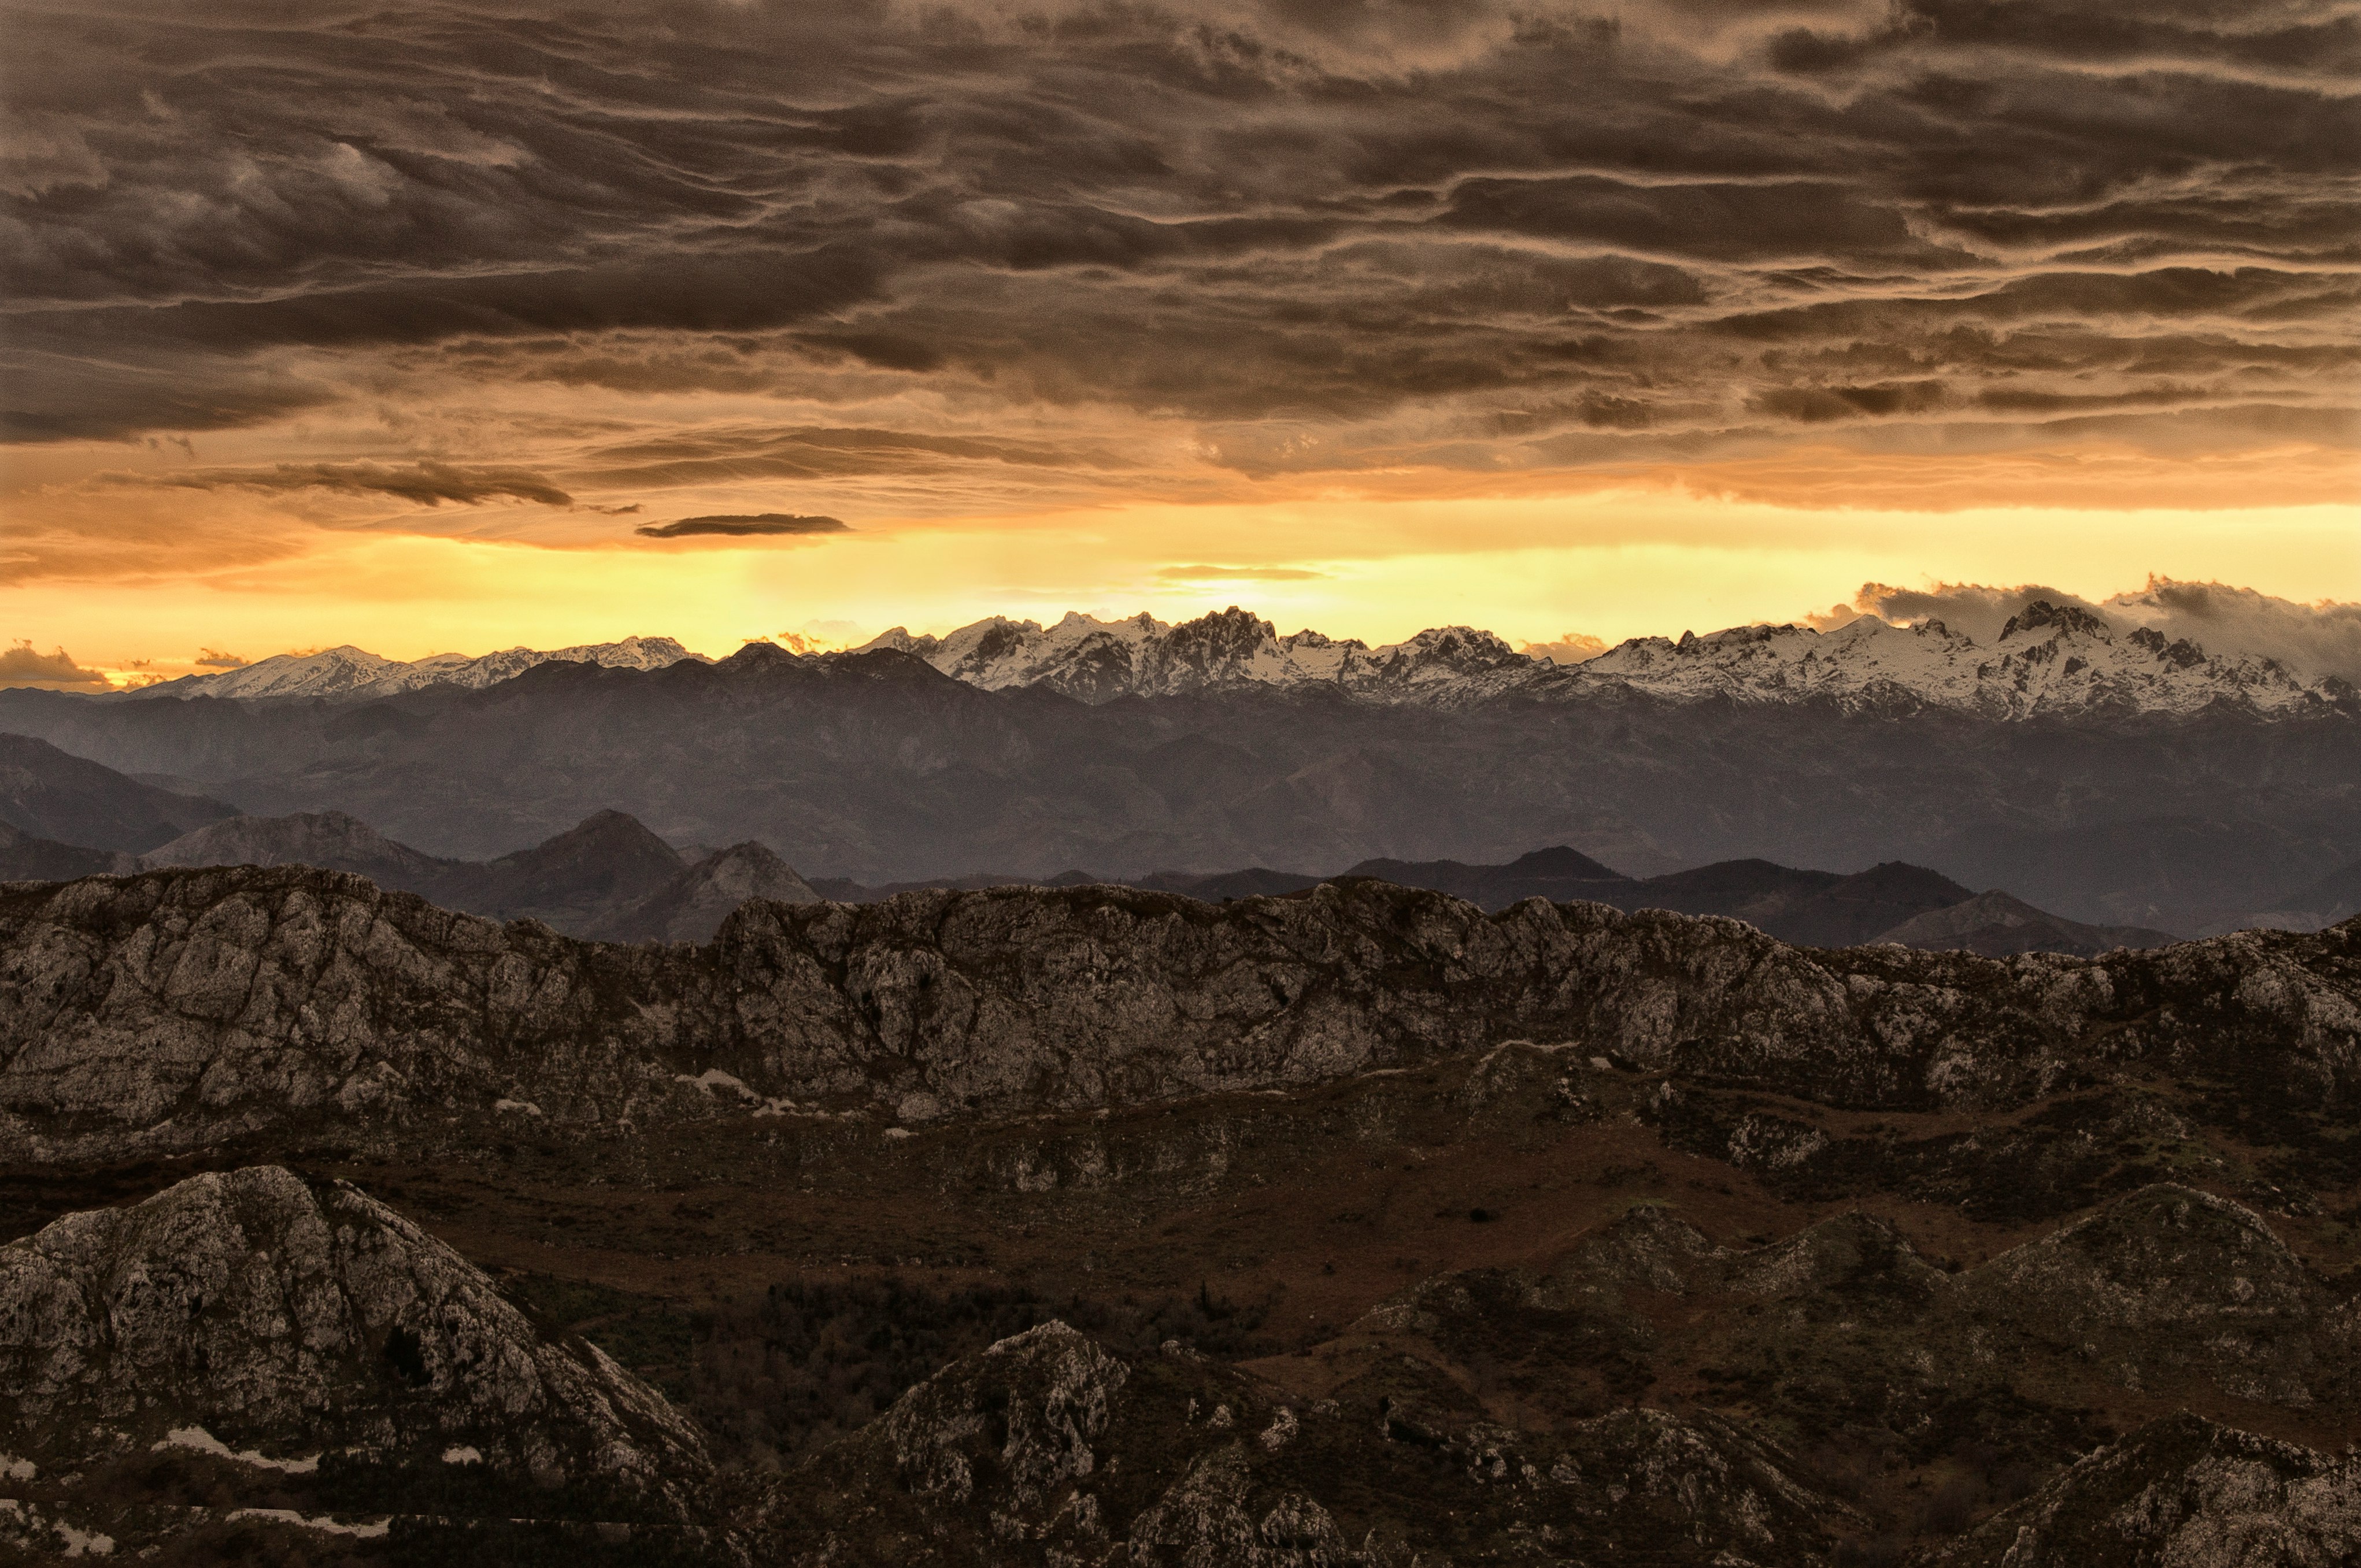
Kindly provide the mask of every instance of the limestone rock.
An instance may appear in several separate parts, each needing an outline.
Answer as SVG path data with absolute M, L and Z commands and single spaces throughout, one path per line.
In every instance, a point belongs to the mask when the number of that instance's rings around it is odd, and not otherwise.
M 2152 1424 L 2082 1459 L 2038 1493 L 1918 1560 L 1922 1568 L 2328 1568 L 2361 1560 L 2361 1457 L 2337 1457 L 2230 1429 L 2185 1413 Z
M 707 1465 L 701 1436 L 658 1395 L 586 1343 L 553 1343 L 481 1272 L 412 1224 L 346 1184 L 313 1184 L 280 1167 L 197 1175 L 132 1208 L 78 1212 L 0 1249 L 0 1420 L 23 1455 L 48 1469 L 171 1442 L 301 1464 L 326 1450 L 372 1452 L 385 1464 L 437 1466 L 454 1448 L 471 1450 L 479 1463 L 548 1484 L 595 1478 L 642 1489 L 698 1475 Z
M 412 1117 L 529 1104 L 552 1124 L 714 1113 L 715 1102 L 678 1087 L 718 1069 L 763 1100 L 851 1094 L 891 1105 L 921 1092 L 955 1113 L 1005 1114 L 1308 1083 L 1525 1037 L 1569 1042 L 1635 1065 L 1850 1106 L 2003 1108 L 2109 1071 L 2234 1071 L 2247 1090 L 2313 1112 L 2361 1088 L 2361 921 L 2311 936 L 2259 932 L 2092 959 L 1790 948 L 1738 922 L 1532 900 L 1494 916 L 1443 895 L 1367 882 L 1224 905 L 1105 886 L 908 894 L 874 905 L 747 904 L 704 948 L 607 947 L 453 914 L 347 874 L 247 866 L 0 889 L 0 1157 L 84 1159 L 205 1146 L 233 1134 L 302 1123 L 389 1128 Z

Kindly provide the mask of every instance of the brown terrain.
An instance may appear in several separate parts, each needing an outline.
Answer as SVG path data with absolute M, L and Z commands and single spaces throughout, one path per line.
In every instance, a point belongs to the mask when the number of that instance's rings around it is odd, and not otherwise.
M 1561 916 L 1670 951 L 1735 943 L 1757 980 L 1691 953 L 1727 987 L 1793 990 L 1805 970 L 1941 983 L 2075 991 L 2112 961 L 2114 993 L 2152 991 L 2125 1020 L 2094 1019 L 2072 1071 L 2028 1070 L 2059 1049 L 1981 1012 L 1980 1090 L 1880 1077 L 1868 1093 L 1773 1091 L 1760 1034 L 1715 1060 L 1628 1027 L 1566 1039 L 1416 1043 L 1427 979 L 1379 962 L 1358 1006 L 1397 1020 L 1381 1059 L 1231 1091 L 949 1116 L 898 1077 L 781 1102 L 774 1085 L 675 1074 L 672 1101 L 598 1120 L 486 1091 L 381 1117 L 217 1123 L 200 1146 L 99 1159 L 16 1158 L 0 1174 L 0 1234 L 25 1238 L 78 1211 L 142 1202 L 203 1172 L 270 1164 L 359 1190 L 479 1268 L 549 1347 L 597 1345 L 692 1420 L 708 1454 L 631 1492 L 629 1469 L 543 1473 L 530 1509 L 383 1464 L 367 1486 L 336 1468 L 335 1418 L 251 1438 L 271 1455 L 330 1455 L 300 1476 L 144 1437 L 114 1450 L 24 1406 L 23 1551 L 63 1549 L 59 1527 L 161 1549 L 163 1561 L 1021 1562 L 1026 1563 L 1892 1562 L 1938 1550 L 1963 1563 L 2012 1508 L 2070 1524 L 2092 1477 L 2169 1462 L 2227 1558 L 2189 1554 L 2185 1530 L 2109 1548 L 2117 1507 L 2060 1548 L 2091 1562 L 2334 1561 L 2361 1535 L 2361 1468 L 2338 1457 L 2361 1424 L 2361 1153 L 2349 1114 L 2357 927 L 2086 961 L 1786 950 L 1726 921 Z M 1516 923 L 1423 894 L 1228 905 L 1207 930 L 1398 916 L 1449 925 L 1461 949 Z M 2202 1471 L 2229 1452 L 2286 1475 L 2289 1556 L 2258 1556 Z M 1173 900 L 1087 889 L 1027 894 L 1027 964 L 1058 969 L 1039 921 L 1154 917 Z M 2279 1051 L 2190 1044 L 2176 975 L 2199 975 L 2221 1040 L 2308 995 Z M 979 895 L 912 895 L 859 918 L 947 934 Z M 1064 1003 L 944 948 L 987 997 L 1030 996 L 1032 1034 Z M 281 872 L 204 888 L 207 904 L 285 887 Z M 51 1125 L 86 1148 L 114 1122 L 94 1110 Z M 175 1412 L 239 1450 L 236 1412 Z M 1864 1082 L 1824 1057 L 1798 1082 Z M 87 1027 L 43 1005 L 42 1041 Z M 1611 1016 L 1636 972 L 1586 1003 Z M 822 905 L 763 916 L 840 925 Z M 1265 1003 L 1300 1014 L 1314 986 Z M 388 1373 L 397 1410 L 422 1396 Z

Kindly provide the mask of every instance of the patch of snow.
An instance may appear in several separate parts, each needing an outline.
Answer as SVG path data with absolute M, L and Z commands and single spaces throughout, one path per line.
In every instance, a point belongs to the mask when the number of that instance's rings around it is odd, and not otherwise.
M 459 1465 L 482 1464 L 482 1456 L 478 1449 L 471 1445 L 455 1445 L 445 1449 L 441 1461 L 446 1464 Z
M 103 1533 L 83 1531 L 60 1519 L 52 1521 L 50 1528 L 65 1544 L 65 1557 L 103 1556 L 111 1554 L 115 1545 L 113 1538 Z
M 29 1481 L 35 1479 L 38 1473 L 37 1467 L 32 1461 L 20 1459 L 0 1452 L 0 1479 L 15 1481 Z
M 243 1519 L 264 1519 L 324 1532 L 364 1539 L 385 1537 L 390 1531 L 390 1517 L 366 1524 L 346 1524 L 324 1516 L 314 1518 L 306 1517 L 295 1510 L 280 1508 L 242 1508 L 231 1512 L 225 1518 L 232 1522 Z
M 759 1096 L 741 1080 L 719 1069 L 709 1069 L 700 1075 L 675 1074 L 674 1081 L 696 1088 L 708 1095 L 717 1088 L 726 1088 L 749 1100 L 761 1100 Z
M 285 1460 L 271 1459 L 254 1450 L 233 1451 L 200 1425 L 170 1430 L 163 1439 L 152 1445 L 151 1452 L 182 1449 L 256 1467 L 270 1469 L 288 1474 L 309 1474 L 317 1471 L 320 1459 L 318 1453 L 305 1459 Z

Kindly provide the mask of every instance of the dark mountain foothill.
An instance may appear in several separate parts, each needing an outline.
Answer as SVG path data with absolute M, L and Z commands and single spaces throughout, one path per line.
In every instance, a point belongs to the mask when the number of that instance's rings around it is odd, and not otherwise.
M 19 734 L 0 733 L 0 825 L 30 838 L 89 849 L 135 853 L 151 850 L 210 821 L 236 815 L 236 808 L 217 800 L 183 795 L 145 784 L 40 740 Z M 1 698 L 27 695 L 9 690 Z

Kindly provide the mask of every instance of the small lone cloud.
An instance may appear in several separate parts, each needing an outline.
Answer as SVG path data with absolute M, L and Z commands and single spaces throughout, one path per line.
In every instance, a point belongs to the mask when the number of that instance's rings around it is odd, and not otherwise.
M 200 656 L 193 662 L 201 668 L 225 670 L 243 668 L 251 662 L 236 654 L 208 648 L 201 648 Z
M 1567 632 L 1555 639 L 1543 641 L 1530 641 L 1518 645 L 1517 652 L 1532 657 L 1546 658 L 1558 664 L 1575 664 L 1587 662 L 1607 652 L 1609 645 L 1599 638 L 1586 634 Z
M 27 640 L 22 640 L 0 652 L 0 686 L 36 686 L 50 689 L 103 691 L 113 689 L 113 685 L 103 673 L 79 666 L 60 646 L 46 655 L 38 652 Z
M 643 525 L 633 531 L 639 535 L 658 540 L 706 535 L 742 537 L 813 535 L 851 532 L 849 525 L 832 517 L 767 513 L 756 514 L 700 516 L 662 524 Z
M 1274 567 L 1233 567 L 1205 565 L 1167 566 L 1156 574 L 1160 580 L 1171 582 L 1216 581 L 1283 581 L 1322 579 L 1329 574 L 1307 569 Z

